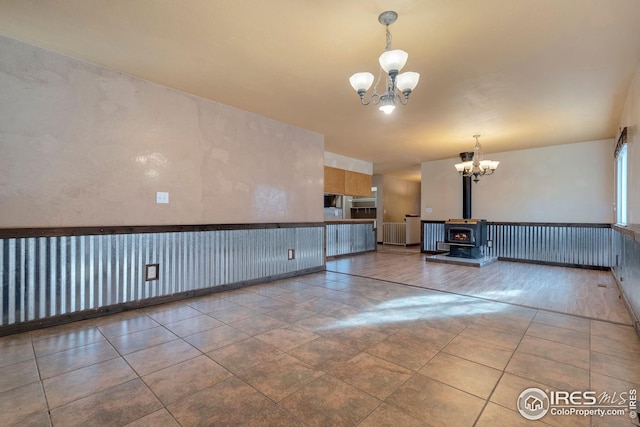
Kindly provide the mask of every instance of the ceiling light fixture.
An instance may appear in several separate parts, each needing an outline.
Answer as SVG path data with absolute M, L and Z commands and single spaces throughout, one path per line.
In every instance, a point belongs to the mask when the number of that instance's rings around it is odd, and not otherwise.
M 472 136 L 477 140 L 473 152 L 468 152 L 460 153 L 460 157 L 464 161 L 455 165 L 456 170 L 464 177 L 473 177 L 474 182 L 478 182 L 480 176 L 489 175 L 493 174 L 499 165 L 499 161 L 483 160 L 483 155 L 481 146 L 478 139 L 481 135 L 477 134 Z
M 406 72 L 398 74 L 408 59 L 408 53 L 402 50 L 391 50 L 391 34 L 388 26 L 397 20 L 398 14 L 394 11 L 385 11 L 379 15 L 378 21 L 386 27 L 386 45 L 385 50 L 379 57 L 380 70 L 372 93 L 366 102 L 365 95 L 373 83 L 374 75 L 368 72 L 359 72 L 352 75 L 349 80 L 353 88 L 358 94 L 363 105 L 375 104 L 380 105 L 379 109 L 388 115 L 395 109 L 397 101 L 403 105 L 407 104 L 410 95 L 417 85 L 419 78 L 419 72 Z M 385 74 L 385 93 L 378 93 L 378 85 L 382 78 L 382 70 Z

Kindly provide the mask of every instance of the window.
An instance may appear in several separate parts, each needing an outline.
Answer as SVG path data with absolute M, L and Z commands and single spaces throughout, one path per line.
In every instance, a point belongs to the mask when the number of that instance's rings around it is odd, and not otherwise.
M 622 224 L 627 224 L 627 144 L 623 144 L 617 156 L 617 163 L 616 192 L 617 190 L 616 199 L 616 222 Z

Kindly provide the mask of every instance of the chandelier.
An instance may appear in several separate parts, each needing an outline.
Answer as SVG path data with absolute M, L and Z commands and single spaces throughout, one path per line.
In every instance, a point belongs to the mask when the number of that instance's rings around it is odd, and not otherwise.
M 480 176 L 489 175 L 493 174 L 499 165 L 499 161 L 484 160 L 481 146 L 478 139 L 481 135 L 477 134 L 472 136 L 477 140 L 473 152 L 468 152 L 460 153 L 460 157 L 463 162 L 455 165 L 456 170 L 464 177 L 473 177 L 474 182 L 478 182 Z
M 391 50 L 391 34 L 388 26 L 397 20 L 398 14 L 394 11 L 385 11 L 379 15 L 378 21 L 386 27 L 386 45 L 385 50 L 379 57 L 380 70 L 372 93 L 365 102 L 365 95 L 373 83 L 374 75 L 368 72 L 359 72 L 352 75 L 349 80 L 353 88 L 358 94 L 363 105 L 375 104 L 380 105 L 379 109 L 387 114 L 391 114 L 398 102 L 403 105 L 407 104 L 410 93 L 416 88 L 419 78 L 419 72 L 406 72 L 398 74 L 408 59 L 408 53 L 402 50 Z M 384 82 L 384 92 L 378 92 L 378 86 L 382 79 Z M 382 75 L 383 70 L 385 74 L 384 79 Z

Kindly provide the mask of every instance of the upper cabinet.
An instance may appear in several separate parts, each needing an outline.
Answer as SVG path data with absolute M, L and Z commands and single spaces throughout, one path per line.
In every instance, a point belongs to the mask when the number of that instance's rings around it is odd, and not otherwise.
M 325 166 L 324 171 L 324 189 L 325 193 L 343 194 L 353 196 L 371 197 L 372 176 L 365 174 Z
M 345 194 L 347 195 L 354 196 L 371 197 L 372 193 L 371 191 L 372 183 L 372 176 L 360 173 L 348 171 L 345 171 Z
M 345 186 L 345 170 L 324 166 L 324 193 L 340 194 L 344 194 Z

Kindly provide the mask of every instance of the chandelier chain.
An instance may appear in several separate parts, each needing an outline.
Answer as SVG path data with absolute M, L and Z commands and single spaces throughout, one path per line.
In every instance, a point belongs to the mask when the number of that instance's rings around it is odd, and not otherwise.
M 388 25 L 386 25 L 386 45 L 385 50 L 390 50 L 391 48 L 392 37 Z

